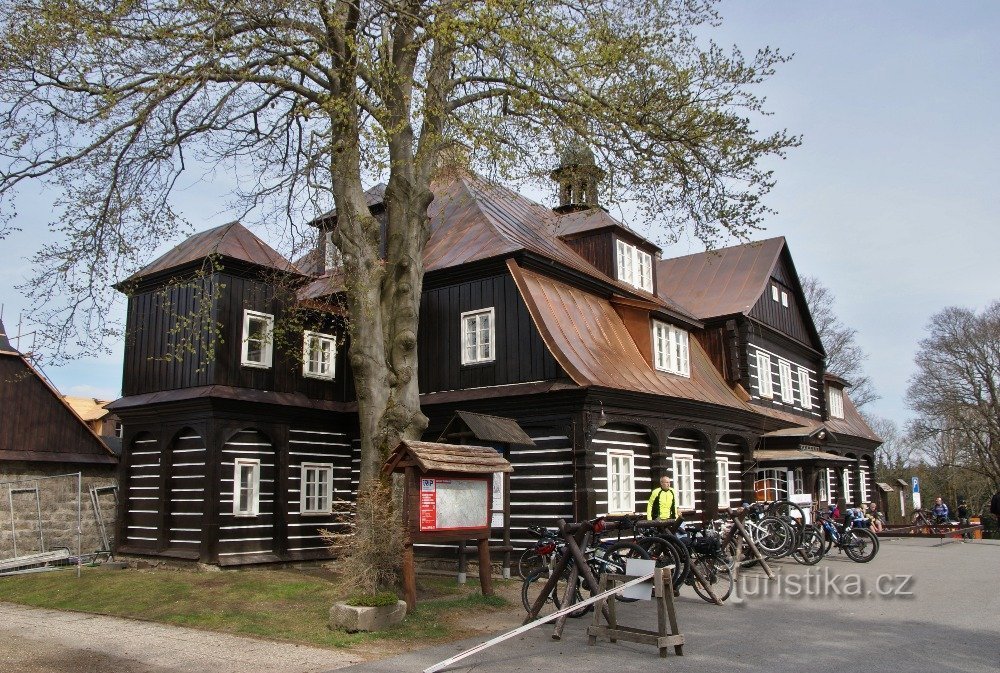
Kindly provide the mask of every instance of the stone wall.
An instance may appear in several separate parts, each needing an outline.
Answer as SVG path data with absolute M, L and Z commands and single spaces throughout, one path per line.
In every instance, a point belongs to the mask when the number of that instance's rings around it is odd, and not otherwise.
M 115 466 L 81 466 L 57 463 L 28 463 L 0 461 L 0 560 L 13 557 L 16 538 L 17 557 L 40 552 L 43 541 L 46 551 L 59 547 L 68 547 L 73 556 L 77 550 L 77 504 L 78 482 L 76 476 L 53 476 L 82 472 L 82 487 L 79 491 L 82 552 L 86 554 L 101 550 L 102 544 L 89 491 L 90 486 L 108 486 L 117 483 Z M 116 514 L 114 497 L 107 495 L 101 497 L 101 507 L 109 537 L 114 540 Z M 37 485 L 41 515 L 41 540 L 39 534 L 39 518 L 34 489 Z M 13 518 L 11 506 L 13 500 Z

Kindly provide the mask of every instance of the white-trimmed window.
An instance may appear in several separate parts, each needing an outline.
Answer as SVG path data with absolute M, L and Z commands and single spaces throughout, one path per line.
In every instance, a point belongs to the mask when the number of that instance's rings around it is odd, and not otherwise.
M 780 391 L 782 402 L 792 404 L 795 400 L 792 382 L 792 375 L 791 364 L 787 361 L 779 359 L 778 363 L 779 375 Z
M 624 450 L 607 450 L 608 497 L 608 514 L 625 513 L 635 513 L 634 462 L 634 455 L 632 451 Z
M 862 502 L 869 503 L 870 494 L 868 484 L 869 470 L 863 465 L 860 470 L 860 485 L 862 497 Z
M 495 361 L 494 340 L 494 307 L 491 308 L 461 313 L 462 345 L 462 364 L 472 364 Z
M 332 488 L 333 464 L 309 463 L 304 462 L 301 466 L 300 499 L 300 514 L 330 514 L 332 510 Z
M 245 366 L 264 368 L 272 367 L 273 315 L 249 310 L 245 310 L 243 322 L 241 364 Z
M 771 287 L 771 295 L 773 301 L 778 302 L 779 300 L 779 290 L 776 285 L 772 284 Z
M 303 356 L 303 375 L 307 377 L 331 380 L 335 375 L 336 341 L 334 336 L 310 331 L 306 331 L 304 335 Z
M 768 501 L 770 502 L 787 499 L 788 493 L 788 472 L 785 468 L 777 469 L 767 468 L 769 469 L 761 469 L 756 471 L 754 484 L 755 496 L 758 501 Z
M 794 469 L 792 472 L 792 494 L 797 495 L 804 494 L 804 469 L 800 467 Z
M 828 387 L 829 417 L 843 419 L 844 417 L 844 410 L 843 389 L 832 387 Z
M 260 460 L 247 458 L 235 458 L 234 477 L 233 510 L 234 516 L 258 516 L 259 510 Z
M 808 410 L 812 408 L 812 398 L 810 377 L 808 370 L 800 367 L 797 372 L 799 384 L 799 388 L 800 400 L 802 408 Z
M 654 362 L 656 369 L 688 377 L 690 376 L 689 348 L 689 335 L 687 331 L 672 325 L 653 320 L 654 344 Z
M 850 468 L 846 467 L 842 469 L 841 478 L 842 492 L 844 499 L 847 503 L 853 503 L 852 490 L 852 477 Z
M 339 251 L 334 244 L 332 239 L 333 233 L 331 230 L 324 233 L 324 272 L 327 274 L 339 266 Z
M 679 510 L 693 510 L 695 506 L 695 495 L 693 471 L 694 463 L 694 458 L 687 456 L 673 456 L 674 487 L 677 498 L 677 506 Z
M 728 507 L 731 500 L 729 462 L 728 458 L 717 458 L 717 481 L 718 501 L 720 509 Z
M 781 291 L 781 303 L 783 307 L 788 307 L 789 305 L 788 295 L 786 291 Z
M 618 279 L 635 287 L 649 292 L 653 291 L 653 260 L 650 254 L 638 249 L 636 246 L 617 239 L 616 246 Z
M 757 351 L 756 356 L 758 379 L 758 390 L 760 397 L 769 399 L 773 397 L 773 387 L 770 355 L 761 351 Z
M 116 438 L 123 438 L 123 425 L 121 421 L 114 421 L 114 428 L 113 433 Z
M 821 504 L 829 504 L 831 492 L 830 489 L 830 472 L 829 468 L 821 468 L 819 471 L 818 497 Z

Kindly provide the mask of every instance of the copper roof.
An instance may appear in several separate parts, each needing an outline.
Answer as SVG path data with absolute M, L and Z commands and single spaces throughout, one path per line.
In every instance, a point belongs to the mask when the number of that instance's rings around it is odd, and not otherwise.
M 758 413 L 777 419 L 808 428 L 816 428 L 823 425 L 836 436 L 854 437 L 877 442 L 882 441 L 871 429 L 845 392 L 844 399 L 845 419 L 830 418 L 824 421 L 803 417 L 795 414 L 770 407 L 753 405 L 753 409 Z
M 658 261 L 658 293 L 662 297 L 669 297 L 703 320 L 716 317 L 748 313 L 765 290 L 772 271 L 785 244 L 783 236 L 770 239 Z
M 370 208 L 383 204 L 387 185 L 383 183 L 378 183 L 364 192 L 366 205 Z M 336 209 L 334 208 L 322 214 L 309 223 L 312 226 L 319 226 L 328 220 L 332 220 L 336 218 Z
M 465 473 L 488 474 L 499 472 L 513 472 L 513 467 L 502 455 L 492 448 L 478 447 L 411 440 L 402 440 L 389 457 L 383 467 L 384 473 L 390 473 L 403 463 L 411 462 L 423 472 L 434 471 Z
M 121 285 L 205 259 L 213 255 L 245 262 L 263 267 L 282 271 L 298 273 L 298 269 L 293 264 L 238 222 L 233 222 L 193 235 L 118 285 Z
M 783 449 L 777 449 L 773 450 L 757 450 L 753 452 L 753 459 L 759 462 L 778 462 L 783 463 L 788 462 L 811 461 L 816 460 L 820 461 L 839 462 L 854 462 L 854 459 L 844 457 L 828 452 L 813 450 Z
M 695 339 L 690 340 L 690 378 L 661 372 L 652 369 L 639 350 L 610 301 L 538 274 L 522 269 L 512 260 L 508 260 L 508 265 L 531 316 L 550 352 L 576 384 L 583 386 L 598 386 L 694 400 L 745 410 L 751 410 L 728 386 Z
M 642 240 L 658 250 L 661 249 L 651 242 L 644 236 L 615 218 L 600 207 L 577 211 L 557 215 L 554 232 L 558 236 L 570 236 L 611 227 L 621 229 Z

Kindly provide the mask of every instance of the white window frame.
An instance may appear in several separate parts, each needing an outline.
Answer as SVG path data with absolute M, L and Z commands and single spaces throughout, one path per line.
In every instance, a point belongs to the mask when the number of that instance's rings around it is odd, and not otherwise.
M 242 366 L 267 369 L 272 367 L 273 353 L 273 334 L 274 316 L 270 314 L 248 310 L 244 310 L 242 333 L 241 362 Z M 253 319 L 265 321 L 265 332 L 261 350 L 262 359 L 258 361 L 249 359 L 249 345 L 250 323 Z
M 844 394 L 842 389 L 830 386 L 828 388 L 829 416 L 832 418 L 844 419 Z
M 255 517 L 259 515 L 260 493 L 260 459 L 236 458 L 234 462 L 233 497 L 233 515 L 239 517 Z M 247 466 L 252 467 L 250 490 L 250 508 L 240 510 L 241 491 L 245 488 L 242 480 L 243 472 L 241 468 Z
M 758 379 L 758 393 L 763 398 L 772 399 L 774 395 L 773 390 L 773 382 L 771 368 L 771 359 L 769 354 L 757 349 L 756 356 Z
M 124 428 L 123 423 L 119 420 L 114 422 L 113 435 L 117 438 L 123 438 Z
M 777 285 L 771 283 L 771 295 L 773 301 L 778 302 L 779 300 L 779 291 Z
M 677 498 L 677 510 L 695 510 L 694 463 L 694 458 L 690 456 L 674 455 L 672 462 L 672 466 L 674 478 L 674 487 Z
M 685 330 L 664 322 L 653 320 L 653 330 L 654 366 L 658 370 L 690 378 L 690 360 L 689 333 Z
M 617 270 L 617 276 L 619 280 L 639 289 L 652 293 L 653 289 L 653 260 L 652 255 L 625 241 L 617 238 L 616 242 Z
M 717 473 L 717 487 L 719 508 L 722 509 L 728 508 L 731 503 L 732 496 L 730 486 L 729 460 L 728 457 L 719 457 L 716 459 Z
M 311 331 L 305 331 L 303 338 L 303 365 L 302 372 L 304 377 L 326 380 L 333 380 L 335 376 L 336 360 L 337 354 L 336 339 L 333 335 Z M 313 363 L 311 356 L 310 341 L 313 339 L 317 340 L 321 346 L 325 343 L 329 343 L 329 357 L 328 366 L 326 371 L 311 371 L 311 367 Z M 322 358 L 318 361 L 321 368 L 323 364 Z
M 462 359 L 462 365 L 494 362 L 496 358 L 495 327 L 495 311 L 493 307 L 464 312 L 460 316 Z M 471 318 L 476 320 L 475 332 L 477 340 L 474 346 L 475 350 L 474 356 L 470 358 L 469 351 L 470 346 L 469 339 L 469 333 L 467 329 L 467 323 Z M 482 321 L 485 317 L 488 324 L 489 341 L 484 343 L 478 337 L 483 330 Z M 488 354 L 484 354 L 484 345 L 488 350 Z
M 829 504 L 831 492 L 830 489 L 830 468 L 822 468 L 819 472 L 818 497 L 821 504 Z
M 808 370 L 801 367 L 797 371 L 800 391 L 800 400 L 802 408 L 806 410 L 812 409 L 813 404 L 812 400 L 811 381 Z
M 788 293 L 786 291 L 782 290 L 780 294 L 781 294 L 781 302 L 782 306 L 787 308 L 789 305 Z
M 324 273 L 328 273 L 338 267 L 338 255 L 339 251 L 332 242 L 333 231 L 326 231 L 324 235 Z
M 302 462 L 300 468 L 300 491 L 299 495 L 300 505 L 300 515 L 328 515 L 332 513 L 333 495 L 333 463 Z M 311 473 L 317 476 L 321 473 L 326 474 L 326 492 L 309 495 L 309 490 L 311 482 L 315 486 L 319 486 L 319 480 L 311 481 Z M 316 499 L 315 507 L 310 507 L 310 498 Z
M 862 498 L 862 502 L 866 503 L 870 502 L 870 494 L 868 486 L 869 470 L 866 466 L 862 465 L 859 469 L 859 475 Z
M 800 495 L 805 493 L 804 482 L 804 469 L 800 467 L 792 469 L 792 474 L 790 495 Z
M 779 358 L 778 363 L 780 391 L 782 402 L 789 404 L 793 404 L 795 400 L 792 379 L 791 363 L 785 360 Z
M 853 499 L 851 485 L 852 477 L 850 468 L 844 466 L 841 473 L 841 491 L 845 501 L 849 504 L 853 504 Z
M 764 500 L 770 502 L 787 499 L 788 495 L 788 470 L 785 468 L 762 468 L 755 471 L 754 488 L 755 495 L 758 491 L 763 491 Z M 760 482 L 763 482 L 762 487 L 757 487 Z
M 607 501 L 608 514 L 635 513 L 635 471 L 634 452 L 630 450 L 608 449 L 607 454 Z

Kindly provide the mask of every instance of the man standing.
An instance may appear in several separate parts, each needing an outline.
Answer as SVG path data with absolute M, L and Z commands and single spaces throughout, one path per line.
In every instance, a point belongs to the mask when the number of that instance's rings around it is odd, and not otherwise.
M 660 478 L 660 486 L 654 489 L 651 494 L 648 501 L 646 513 L 648 520 L 667 519 L 675 519 L 678 515 L 676 494 L 674 490 L 671 486 L 671 479 L 667 475 Z

